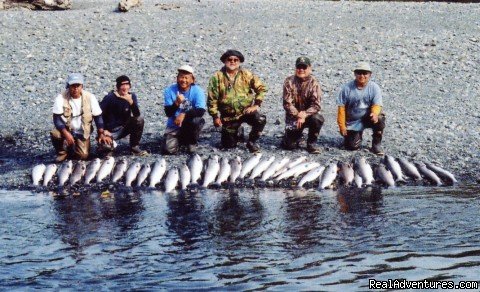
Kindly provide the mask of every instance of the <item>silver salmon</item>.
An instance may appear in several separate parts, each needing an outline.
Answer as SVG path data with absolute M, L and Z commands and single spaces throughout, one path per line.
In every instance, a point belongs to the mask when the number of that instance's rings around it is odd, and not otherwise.
M 42 178 L 46 169 L 46 167 L 44 164 L 40 164 L 33 167 L 32 172 L 32 177 L 33 185 L 37 186 Z
M 191 176 L 190 171 L 187 165 L 185 163 L 180 167 L 179 174 L 180 184 L 181 190 L 186 190 L 189 184 L 190 184 Z
M 70 175 L 69 183 L 70 185 L 74 185 L 81 180 L 84 175 L 86 171 L 86 163 L 83 161 L 78 161 L 75 166 L 71 176 Z
M 101 166 L 97 173 L 96 180 L 97 183 L 99 183 L 105 178 L 109 175 L 110 175 L 112 171 L 114 166 L 115 160 L 112 156 L 110 156 L 103 161 Z
M 414 179 L 415 180 L 421 180 L 422 178 L 420 174 L 414 164 L 408 161 L 407 159 L 403 158 L 398 158 L 397 160 L 402 168 L 406 175 Z
M 64 162 L 60 167 L 58 173 L 58 182 L 59 186 L 63 186 L 68 179 L 71 174 L 73 170 L 73 162 L 71 160 Z
M 127 159 L 123 158 L 115 165 L 113 172 L 112 178 L 112 182 L 116 182 L 120 180 L 123 176 L 127 169 L 128 165 Z
M 415 165 L 421 174 L 430 181 L 437 185 L 437 186 L 441 186 L 442 185 L 442 181 L 441 180 L 436 174 L 436 173 L 429 169 L 427 167 L 423 162 L 416 162 Z
M 141 168 L 141 164 L 138 162 L 133 162 L 135 163 L 131 164 L 127 171 L 125 175 L 125 184 L 127 187 L 131 187 L 132 182 L 135 180 Z
M 197 154 L 193 154 L 195 155 L 191 156 L 187 163 L 187 165 L 189 168 L 191 176 L 191 183 L 193 184 L 197 184 L 199 179 L 201 178 L 201 174 L 203 167 L 203 162 L 199 155 Z
M 387 169 L 385 165 L 381 164 L 379 164 L 375 170 L 377 178 L 385 185 L 388 187 L 395 187 L 395 181 L 391 172 Z
M 220 185 L 227 180 L 231 173 L 231 166 L 229 161 L 227 157 L 223 157 L 221 160 L 220 165 L 220 169 L 219 173 L 215 182 Z
M 432 163 L 425 162 L 426 167 L 436 173 L 437 175 L 449 184 L 452 185 L 458 182 L 455 178 L 453 174 L 448 171 L 441 168 L 432 164 Z
M 142 185 L 142 184 L 146 179 L 150 173 L 151 172 L 151 168 L 149 163 L 145 163 L 140 170 L 137 176 L 136 181 L 136 186 L 139 187 Z
M 178 183 L 179 177 L 179 173 L 177 168 L 172 168 L 174 169 L 171 169 L 167 172 L 164 185 L 165 187 L 165 192 L 168 193 L 174 191 Z
M 92 161 L 91 161 L 87 167 L 84 179 L 84 184 L 87 184 L 87 186 L 90 182 L 95 176 L 101 166 L 101 160 L 98 158 L 97 158 Z
M 323 166 L 319 166 L 315 168 L 306 173 L 299 182 L 297 186 L 299 187 L 303 187 L 304 184 L 308 182 L 313 181 L 320 177 L 324 171 L 325 169 L 325 167 Z
M 229 178 L 229 182 L 231 183 L 235 183 L 236 180 L 239 176 L 242 169 L 242 162 L 240 157 L 238 156 L 235 157 L 235 158 L 230 161 L 231 172 Z
M 274 162 L 275 158 L 274 156 L 273 156 L 268 159 L 260 161 L 253 169 L 251 173 L 249 178 L 252 179 L 254 179 L 261 174 Z
M 242 169 L 240 173 L 239 178 L 242 179 L 258 164 L 262 156 L 262 153 L 256 153 L 244 161 Z
M 153 166 L 150 174 L 149 183 L 149 187 L 153 188 L 160 182 L 164 175 L 166 171 L 166 162 L 164 158 L 161 158 L 156 161 Z
M 43 180 L 43 186 L 48 186 L 48 184 L 55 174 L 57 170 L 57 165 L 55 164 L 50 164 L 46 166 L 46 169 L 44 173 Z
M 206 189 L 210 184 L 210 183 L 214 182 L 216 177 L 217 176 L 220 169 L 219 161 L 219 157 L 217 155 L 213 155 L 215 156 L 209 158 L 206 169 L 204 174 L 204 178 L 202 186 Z
M 373 175 L 373 171 L 370 165 L 369 165 L 364 157 L 359 157 L 356 161 L 354 166 L 356 171 L 362 178 L 363 183 L 366 185 L 370 185 L 373 183 L 374 179 Z
M 341 162 L 339 165 L 339 179 L 342 181 L 343 185 L 349 185 L 353 183 L 354 179 L 354 171 L 352 165 L 349 163 L 345 163 Z
M 336 178 L 338 170 L 338 168 L 336 163 L 332 163 L 328 165 L 328 166 L 324 171 L 319 181 L 319 187 L 320 189 L 324 189 L 329 187 L 332 185 Z

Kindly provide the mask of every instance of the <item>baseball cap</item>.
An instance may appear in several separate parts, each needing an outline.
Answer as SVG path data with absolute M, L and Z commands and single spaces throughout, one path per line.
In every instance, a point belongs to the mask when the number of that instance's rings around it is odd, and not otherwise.
M 242 53 L 236 50 L 230 49 L 229 48 L 220 58 L 220 60 L 224 63 L 228 57 L 233 56 L 238 57 L 241 63 L 243 63 L 245 59 Z
M 191 66 L 187 65 L 183 65 L 181 66 L 176 70 L 180 71 L 184 71 L 192 74 L 193 76 L 194 74 L 194 70 Z
M 354 72 L 357 71 L 367 71 L 372 72 L 372 70 L 368 62 L 358 62 L 353 70 Z
M 74 84 L 84 84 L 84 78 L 82 74 L 78 73 L 72 73 L 68 75 L 67 80 L 67 86 Z
M 302 65 L 311 66 L 311 62 L 309 58 L 307 57 L 301 57 L 297 58 L 295 65 L 298 66 L 298 65 Z

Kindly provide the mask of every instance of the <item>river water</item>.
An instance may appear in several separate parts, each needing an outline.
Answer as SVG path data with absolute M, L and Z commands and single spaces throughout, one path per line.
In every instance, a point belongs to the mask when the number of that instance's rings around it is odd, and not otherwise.
M 370 279 L 383 280 L 399 278 L 410 280 L 480 280 L 480 186 L 447 187 L 404 187 L 388 190 L 383 189 L 310 191 L 274 189 L 208 190 L 192 194 L 166 194 L 159 192 L 114 193 L 109 195 L 89 194 L 60 197 L 47 193 L 35 193 L 23 191 L 0 191 L 2 201 L 0 211 L 0 290 L 32 288 L 97 290 L 164 289 L 254 290 L 259 289 L 284 290 L 367 290 Z

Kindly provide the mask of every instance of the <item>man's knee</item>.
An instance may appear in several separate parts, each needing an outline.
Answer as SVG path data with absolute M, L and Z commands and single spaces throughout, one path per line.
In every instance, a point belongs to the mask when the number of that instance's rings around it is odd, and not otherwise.
M 144 118 L 141 116 L 137 116 L 139 117 L 132 117 L 132 119 L 134 123 L 136 126 L 140 126 L 143 127 L 145 122 L 144 123 Z
M 260 126 L 265 126 L 266 124 L 266 116 L 262 114 L 260 114 L 257 112 L 255 116 L 255 123 Z
M 321 114 L 317 113 L 315 114 L 310 116 L 310 121 L 311 125 L 315 128 L 321 128 L 323 125 L 325 120 L 324 119 L 324 118 Z
M 360 149 L 362 139 L 361 136 L 362 133 L 361 132 L 353 131 L 348 131 L 347 135 L 344 139 L 344 145 L 347 150 L 355 151 L 356 150 Z
M 56 140 L 63 139 L 62 136 L 61 132 L 59 130 L 55 129 L 54 129 L 50 132 L 50 136 L 51 138 Z
M 178 152 L 179 148 L 179 144 L 178 139 L 176 136 L 172 135 L 165 135 L 163 144 L 162 151 L 165 154 L 175 154 Z
M 222 129 L 221 138 L 221 143 L 224 148 L 233 148 L 237 146 L 238 140 L 237 134 L 237 129 L 225 128 Z
M 284 135 L 284 137 L 282 141 L 282 147 L 287 150 L 292 150 L 297 148 L 298 143 L 301 136 L 301 132 L 299 131 L 286 131 Z

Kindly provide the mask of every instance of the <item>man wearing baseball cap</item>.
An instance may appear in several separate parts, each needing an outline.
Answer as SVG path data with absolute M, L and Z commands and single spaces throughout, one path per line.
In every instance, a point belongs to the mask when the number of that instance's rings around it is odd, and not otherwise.
M 143 156 L 149 154 L 145 151 L 140 149 L 140 141 L 143 133 L 144 125 L 144 119 L 141 115 L 139 108 L 137 95 L 130 91 L 132 86 L 130 78 L 124 74 L 116 78 L 116 90 L 113 90 L 104 97 L 100 104 L 103 114 L 102 114 L 105 125 L 105 133 L 114 140 L 118 140 L 130 135 L 129 139 L 130 149 L 131 153 L 138 156 Z M 112 142 L 111 144 L 102 144 L 101 149 L 105 151 L 107 155 L 110 155 L 117 144 Z
M 255 153 L 260 152 L 260 148 L 256 142 L 259 138 L 266 124 L 266 116 L 259 113 L 259 109 L 262 103 L 267 90 L 266 86 L 258 77 L 248 70 L 239 65 L 245 61 L 243 54 L 236 50 L 227 50 L 220 58 L 224 66 L 211 77 L 208 87 L 208 110 L 213 119 L 214 126 L 218 127 L 222 126 L 221 139 L 222 148 L 233 148 L 237 146 L 238 140 L 238 130 L 242 123 L 246 123 L 252 126 L 246 146 L 250 152 Z
M 295 74 L 287 78 L 284 83 L 283 90 L 283 106 L 286 112 L 285 123 L 285 133 L 282 145 L 286 150 L 292 150 L 298 147 L 299 141 L 302 137 L 302 133 L 305 128 L 309 129 L 307 141 L 307 150 L 309 153 L 316 154 L 320 153 L 320 149 L 317 145 L 318 137 L 322 126 L 324 122 L 324 117 L 320 114 L 321 106 L 321 100 L 322 92 L 319 84 L 315 77 L 311 75 L 312 71 L 311 60 L 307 57 L 300 57 L 296 59 L 295 68 Z
M 185 145 L 187 148 L 187 152 L 192 153 L 196 152 L 198 140 L 202 129 L 205 123 L 203 116 L 206 110 L 206 105 L 205 92 L 200 86 L 195 83 L 194 69 L 188 65 L 183 65 L 177 69 L 177 74 L 176 83 L 171 85 L 164 90 L 164 109 L 168 118 L 162 148 L 163 153 L 168 154 L 176 154 L 179 150 L 180 145 Z
M 383 133 L 385 126 L 385 116 L 382 112 L 382 96 L 380 88 L 377 84 L 370 80 L 372 74 L 372 70 L 369 63 L 365 62 L 359 62 L 353 69 L 355 79 L 345 84 L 341 89 L 337 99 L 338 110 L 337 121 L 340 133 L 344 138 L 344 145 L 347 150 L 358 150 L 361 146 L 363 130 L 370 127 L 373 131 L 371 152 L 378 155 L 383 155 L 384 153 L 381 145 Z
M 84 80 L 83 74 L 73 73 L 67 76 L 66 90 L 62 91 L 55 99 L 53 107 L 53 121 L 55 128 L 50 134 L 52 143 L 57 153 L 56 162 L 60 162 L 69 157 L 73 159 L 85 160 L 88 158 L 90 150 L 90 135 L 92 128 L 92 120 L 94 120 L 97 128 L 97 139 L 98 143 L 111 143 L 111 139 L 104 135 L 104 129 L 101 109 L 95 96 L 87 91 L 83 90 Z

